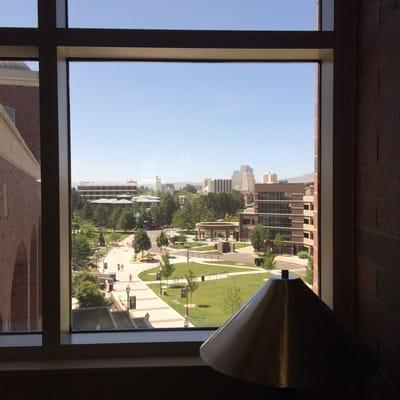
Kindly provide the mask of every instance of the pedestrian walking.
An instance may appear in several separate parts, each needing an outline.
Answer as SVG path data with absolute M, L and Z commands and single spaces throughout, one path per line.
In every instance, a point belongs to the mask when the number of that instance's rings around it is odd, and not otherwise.
M 117 267 L 118 271 L 120 271 L 120 267 L 118 263 Z
M 131 283 L 132 279 L 132 274 L 129 274 L 129 280 Z
M 124 267 L 123 263 L 122 265 L 121 263 L 121 271 L 123 271 Z

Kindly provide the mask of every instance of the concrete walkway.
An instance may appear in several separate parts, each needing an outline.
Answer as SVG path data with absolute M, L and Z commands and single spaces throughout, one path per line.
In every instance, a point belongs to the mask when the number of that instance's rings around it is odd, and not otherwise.
M 137 263 L 133 262 L 134 251 L 131 245 L 133 237 L 132 235 L 121 242 L 119 247 L 116 247 L 110 250 L 105 259 L 108 264 L 108 268 L 103 272 L 107 273 L 115 271 L 117 280 L 114 284 L 114 294 L 125 307 L 127 300 L 126 287 L 130 285 L 130 296 L 136 295 L 136 310 L 130 310 L 131 317 L 144 317 L 148 312 L 150 322 L 154 328 L 180 328 L 184 327 L 185 318 L 177 312 L 151 290 L 138 276 L 143 271 L 156 267 L 159 263 L 151 262 L 143 262 Z M 117 264 L 124 265 L 123 271 L 118 271 Z M 131 274 L 132 281 L 128 280 Z M 184 263 L 184 260 L 179 261 Z M 103 267 L 100 267 L 101 272 Z

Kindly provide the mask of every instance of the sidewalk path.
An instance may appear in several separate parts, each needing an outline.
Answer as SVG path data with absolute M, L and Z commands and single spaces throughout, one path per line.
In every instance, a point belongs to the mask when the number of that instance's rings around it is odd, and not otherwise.
M 134 251 L 131 245 L 133 237 L 132 235 L 121 242 L 119 247 L 112 248 L 105 258 L 105 260 L 108 264 L 108 268 L 103 272 L 107 273 L 115 271 L 117 280 L 114 284 L 114 295 L 119 298 L 122 304 L 126 306 L 127 298 L 126 287 L 130 285 L 130 296 L 136 295 L 136 310 L 130 310 L 131 317 L 144 317 L 147 312 L 150 316 L 150 322 L 154 328 L 180 328 L 184 327 L 184 317 L 171 307 L 153 292 L 138 276 L 142 271 L 156 267 L 159 263 L 151 262 L 147 262 L 133 263 Z M 117 264 L 124 265 L 123 271 L 118 271 Z M 132 275 L 132 281 L 129 281 L 129 275 Z

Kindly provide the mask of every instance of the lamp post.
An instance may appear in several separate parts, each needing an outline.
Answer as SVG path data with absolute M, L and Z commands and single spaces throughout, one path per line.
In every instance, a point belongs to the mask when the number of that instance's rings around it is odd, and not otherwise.
M 160 270 L 159 274 L 160 280 L 159 278 L 160 286 L 159 288 L 160 292 L 160 296 L 162 296 L 162 272 L 161 261 L 159 265 Z
M 131 288 L 130 289 L 129 283 L 126 288 L 127 298 L 127 306 L 126 308 L 129 315 L 129 296 Z

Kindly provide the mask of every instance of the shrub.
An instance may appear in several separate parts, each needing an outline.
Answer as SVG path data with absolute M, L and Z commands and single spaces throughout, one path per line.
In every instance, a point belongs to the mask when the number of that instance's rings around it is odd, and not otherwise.
M 307 259 L 308 257 L 308 255 L 307 251 L 301 251 L 297 253 L 297 256 L 301 259 Z

